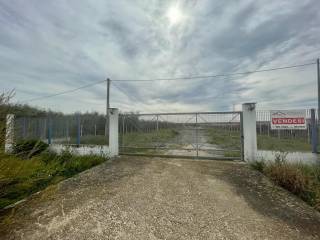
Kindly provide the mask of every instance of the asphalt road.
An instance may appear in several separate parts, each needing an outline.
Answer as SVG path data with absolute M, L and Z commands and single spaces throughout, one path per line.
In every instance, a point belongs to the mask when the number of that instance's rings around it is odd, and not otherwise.
M 86 239 L 267 239 L 320 239 L 320 214 L 295 197 L 283 190 L 274 186 L 262 175 L 252 170 L 243 163 L 212 161 L 200 161 L 169 159 L 153 159 L 134 157 L 123 157 L 111 162 L 105 163 L 33 196 L 25 202 L 2 215 L 0 229 L 0 239 L 73 239 L 77 240 Z

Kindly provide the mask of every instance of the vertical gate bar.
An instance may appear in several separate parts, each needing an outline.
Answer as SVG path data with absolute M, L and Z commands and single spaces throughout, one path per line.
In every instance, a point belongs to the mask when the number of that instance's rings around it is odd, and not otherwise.
M 198 151 L 198 113 L 196 113 L 196 154 L 197 158 L 199 154 Z
M 160 144 L 159 141 L 159 131 L 158 133 L 159 129 L 159 124 L 158 119 L 159 121 L 159 116 L 157 113 L 156 118 L 156 136 L 157 142 L 156 147 L 156 151 L 158 151 L 158 149 L 157 149 Z
M 125 115 L 122 115 L 122 134 L 121 141 L 122 151 L 124 151 L 124 147 L 123 149 L 124 145 L 124 141 L 125 129 Z

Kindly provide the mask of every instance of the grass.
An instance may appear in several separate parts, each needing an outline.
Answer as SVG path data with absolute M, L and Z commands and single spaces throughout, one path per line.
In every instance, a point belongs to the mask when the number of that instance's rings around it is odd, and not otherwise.
M 72 176 L 78 173 L 101 163 L 107 159 L 105 157 L 93 155 L 87 156 L 79 156 L 71 155 L 68 151 L 58 155 L 47 150 L 39 155 L 33 157 L 29 159 L 25 159 L 12 155 L 8 155 L 0 152 L 0 209 L 24 198 L 31 194 L 47 187 L 48 185 L 53 184 Z
M 224 152 L 224 157 L 233 158 L 233 157 L 238 158 L 242 157 L 241 156 L 241 152 L 239 151 L 228 151 Z
M 173 129 L 159 129 L 159 131 L 154 131 L 146 133 L 147 132 L 136 132 L 128 133 L 123 136 L 121 136 L 121 141 L 124 147 L 125 146 L 130 148 L 123 149 L 123 151 L 133 153 L 157 153 L 156 149 L 144 149 L 142 148 L 148 147 L 152 148 L 155 147 L 160 144 L 161 145 L 165 146 L 166 143 L 171 139 L 172 139 L 178 135 L 179 133 Z
M 285 138 L 281 138 L 264 135 L 258 135 L 257 137 L 258 149 L 265 150 L 279 150 L 292 152 L 295 151 L 311 151 L 311 144 L 307 143 L 305 139 L 297 138 L 293 139 L 292 137 L 291 139 Z
M 230 131 L 220 128 L 222 129 L 216 128 L 212 128 L 211 130 L 210 128 L 208 132 L 209 136 L 209 143 L 217 145 L 225 149 L 230 149 L 239 150 L 241 149 L 240 132 L 238 131 Z M 229 156 L 235 153 L 230 152 Z
M 298 163 L 288 163 L 283 159 L 279 158 L 274 162 L 270 162 L 266 163 L 261 161 L 251 163 L 251 167 L 261 172 L 269 178 L 276 184 L 282 187 L 296 195 L 319 211 L 320 211 L 320 165 L 309 165 Z
M 298 151 L 311 151 L 311 144 L 307 143 L 306 139 L 298 138 L 290 138 L 292 139 L 285 138 L 281 138 L 264 135 L 257 135 L 257 139 L 258 149 L 262 150 L 283 151 L 291 152 Z M 240 131 L 230 131 L 220 128 L 213 128 L 208 130 L 209 138 L 209 143 L 217 145 L 225 149 L 231 149 L 240 150 L 241 145 L 240 144 Z

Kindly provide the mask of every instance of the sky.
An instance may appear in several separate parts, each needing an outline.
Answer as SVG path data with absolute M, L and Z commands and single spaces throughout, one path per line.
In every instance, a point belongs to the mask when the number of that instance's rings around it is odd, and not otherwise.
M 256 102 L 259 109 L 280 109 L 311 108 L 317 106 L 317 78 L 316 65 L 278 71 L 210 78 L 173 81 L 136 81 L 128 82 L 115 80 L 153 79 L 228 74 L 315 62 L 320 55 L 320 0 L 314 0 L 175 0 L 67 0 L 44 1 L 40 0 L 0 0 L 0 77 L 1 91 L 15 90 L 14 103 L 27 103 L 33 106 L 69 113 L 79 111 L 92 111 L 105 112 L 106 90 L 105 82 L 67 94 L 54 97 L 30 101 L 32 99 L 70 90 L 110 78 L 111 82 L 110 105 L 124 112 L 177 112 L 222 111 L 239 110 L 243 102 Z

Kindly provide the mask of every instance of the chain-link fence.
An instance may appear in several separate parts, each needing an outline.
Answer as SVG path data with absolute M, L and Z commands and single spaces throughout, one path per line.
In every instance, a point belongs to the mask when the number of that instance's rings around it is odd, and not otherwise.
M 59 115 L 43 117 L 19 117 L 15 118 L 14 127 L 14 136 L 15 142 L 28 139 L 38 139 L 50 143 L 74 145 L 74 144 L 99 145 L 108 145 L 108 132 L 106 118 L 100 115 L 78 114 L 72 115 Z
M 311 109 L 301 110 L 305 111 L 306 119 L 306 129 L 271 129 L 271 111 L 267 110 L 257 110 L 256 114 L 257 134 L 258 149 L 261 150 L 284 151 L 289 152 L 294 152 L 298 151 L 305 152 L 311 152 L 312 146 L 312 134 L 311 113 Z M 317 111 L 316 114 L 317 117 Z

